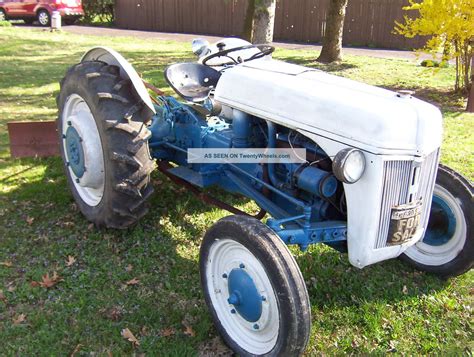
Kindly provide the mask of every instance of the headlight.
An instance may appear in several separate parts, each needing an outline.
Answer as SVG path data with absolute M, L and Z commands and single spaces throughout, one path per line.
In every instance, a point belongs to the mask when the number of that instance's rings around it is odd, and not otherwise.
M 357 182 L 361 177 L 364 172 L 365 168 L 365 158 L 363 152 L 360 150 L 352 148 L 346 148 L 337 153 L 334 159 L 332 164 L 334 175 L 342 182 L 351 184 Z

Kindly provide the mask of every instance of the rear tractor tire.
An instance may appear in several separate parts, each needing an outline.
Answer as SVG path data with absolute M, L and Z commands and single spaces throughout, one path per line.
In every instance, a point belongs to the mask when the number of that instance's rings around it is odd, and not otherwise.
M 58 102 L 59 111 L 58 130 L 61 153 L 64 162 L 68 183 L 78 207 L 87 219 L 99 227 L 118 228 L 125 228 L 134 224 L 147 213 L 146 201 L 154 191 L 150 183 L 150 175 L 155 165 L 149 154 L 148 141 L 151 134 L 146 125 L 152 114 L 135 92 L 129 80 L 122 79 L 119 74 L 119 68 L 97 61 L 79 63 L 70 68 L 62 81 Z

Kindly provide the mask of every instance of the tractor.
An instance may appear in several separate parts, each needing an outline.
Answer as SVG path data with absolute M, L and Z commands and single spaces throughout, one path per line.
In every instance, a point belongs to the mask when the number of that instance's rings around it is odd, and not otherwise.
M 216 328 L 231 349 L 241 356 L 296 356 L 303 353 L 309 339 L 311 322 L 310 303 L 304 279 L 287 245 L 296 245 L 305 251 L 311 244 L 324 244 L 348 255 L 349 263 L 358 268 L 397 257 L 419 269 L 445 278 L 462 274 L 472 268 L 474 255 L 473 226 L 473 187 L 470 181 L 439 162 L 442 136 L 442 114 L 436 107 L 416 98 L 408 91 L 394 92 L 272 58 L 273 46 L 255 45 L 237 38 L 225 38 L 212 45 L 202 38 L 193 41 L 192 50 L 197 57 L 195 62 L 171 64 L 164 70 L 164 77 L 178 96 L 168 96 L 143 80 L 128 61 L 114 50 L 103 47 L 92 48 L 64 76 L 58 98 L 58 131 L 63 162 L 72 196 L 83 215 L 98 227 L 127 228 L 137 223 L 148 211 L 147 201 L 153 193 L 150 175 L 156 169 L 208 202 L 234 213 L 214 223 L 205 234 L 200 250 L 200 272 L 203 294 Z M 254 200 L 262 211 L 253 216 L 209 195 L 213 187 Z M 296 160 L 285 160 L 284 152 Z

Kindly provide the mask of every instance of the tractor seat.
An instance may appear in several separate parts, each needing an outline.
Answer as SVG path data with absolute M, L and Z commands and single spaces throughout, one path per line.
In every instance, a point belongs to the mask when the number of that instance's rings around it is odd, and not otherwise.
M 212 89 L 214 89 L 221 75 L 221 73 L 210 67 L 197 63 L 178 63 L 167 67 L 164 73 L 165 79 L 174 90 L 178 94 L 187 101 L 196 102 L 204 101 L 209 95 Z

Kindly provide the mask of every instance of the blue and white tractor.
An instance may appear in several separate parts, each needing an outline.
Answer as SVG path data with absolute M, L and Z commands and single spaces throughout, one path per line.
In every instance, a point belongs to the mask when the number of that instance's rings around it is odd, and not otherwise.
M 303 277 L 287 245 L 298 245 L 303 251 L 311 244 L 325 244 L 347 254 L 351 264 L 359 268 L 385 260 L 399 257 L 419 269 L 446 277 L 458 275 L 471 269 L 474 255 L 473 226 L 473 184 L 439 162 L 443 117 L 436 107 L 413 97 L 407 92 L 394 92 L 331 75 L 324 72 L 271 59 L 273 47 L 230 38 L 211 45 L 202 39 L 193 41 L 193 51 L 198 57 L 197 62 L 173 64 L 166 68 L 164 76 L 181 100 L 168 96 L 143 81 L 130 64 L 117 52 L 101 47 L 89 50 L 79 63 L 70 68 L 61 83 L 58 128 L 67 179 L 73 196 L 83 215 L 98 227 L 126 228 L 134 224 L 147 213 L 147 200 L 153 193 L 150 176 L 155 167 L 208 202 L 235 213 L 216 222 L 204 236 L 200 252 L 201 282 L 204 296 L 216 327 L 228 345 L 242 356 L 294 356 L 304 352 L 310 333 L 310 302 Z M 251 216 L 202 192 L 202 188 L 217 187 L 253 199 L 262 211 L 255 216 Z M 245 161 L 231 160 L 237 154 L 255 151 L 296 153 L 303 149 L 306 155 L 295 162 L 264 160 Z M 200 151 L 212 153 L 197 160 Z M 154 90 L 158 95 L 150 97 L 148 89 Z

